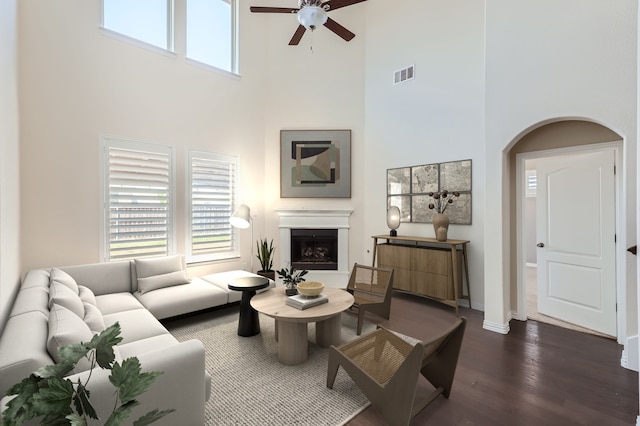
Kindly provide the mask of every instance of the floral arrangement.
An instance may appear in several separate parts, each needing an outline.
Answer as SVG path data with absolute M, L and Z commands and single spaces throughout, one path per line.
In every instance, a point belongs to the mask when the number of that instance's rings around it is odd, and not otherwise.
M 428 195 L 433 198 L 433 202 L 428 205 L 429 209 L 435 209 L 437 213 L 442 214 L 445 212 L 448 205 L 453 203 L 454 199 L 460 196 L 460 193 L 456 191 L 451 193 L 446 190 L 439 192 L 429 192 Z

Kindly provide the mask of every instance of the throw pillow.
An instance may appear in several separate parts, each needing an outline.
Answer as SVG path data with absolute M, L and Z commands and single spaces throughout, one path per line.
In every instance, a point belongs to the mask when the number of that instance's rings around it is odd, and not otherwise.
M 93 335 L 87 324 L 73 312 L 63 306 L 57 304 L 53 304 L 49 317 L 49 321 L 48 325 L 49 331 L 47 343 L 47 350 L 56 363 L 61 361 L 58 351 L 60 347 L 83 342 L 88 342 L 92 339 Z M 87 359 L 83 358 L 78 363 L 72 372 L 76 373 L 88 370 L 91 366 Z
M 72 290 L 78 295 L 78 286 L 76 282 L 70 275 L 63 271 L 57 268 L 53 268 L 50 273 L 50 285 L 54 282 L 58 282 L 68 287 Z
M 189 283 L 186 271 L 182 270 L 142 278 L 138 278 L 138 291 L 142 294 L 154 290 L 167 287 L 185 284 Z
M 102 313 L 100 311 L 95 305 L 85 302 L 84 303 L 85 314 L 84 317 L 84 322 L 88 325 L 90 330 L 94 333 L 102 332 L 106 328 Z
M 95 296 L 95 295 L 92 290 L 87 287 L 80 285 L 78 285 L 80 299 L 85 303 L 88 303 L 92 305 L 97 306 L 97 302 Z
M 55 304 L 63 306 L 71 311 L 81 319 L 84 317 L 85 313 L 83 303 L 79 295 L 65 285 L 58 282 L 53 282 L 49 289 L 49 310 Z
M 135 263 L 137 278 L 143 278 L 178 271 L 184 269 L 182 255 L 176 255 L 172 256 L 168 256 L 156 258 L 135 259 Z

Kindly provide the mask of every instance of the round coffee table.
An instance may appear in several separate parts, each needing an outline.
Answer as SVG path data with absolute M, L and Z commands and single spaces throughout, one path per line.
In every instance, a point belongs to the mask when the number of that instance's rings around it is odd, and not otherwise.
M 256 291 L 265 288 L 269 286 L 269 279 L 259 276 L 234 278 L 232 282 L 227 284 L 229 289 L 243 292 L 240 304 L 240 310 L 238 328 L 237 334 L 244 337 L 248 337 L 256 335 L 260 333 L 259 315 L 252 307 L 250 302 Z
M 323 294 L 327 295 L 329 302 L 303 310 L 286 305 L 287 298 L 283 287 L 276 287 L 255 296 L 250 302 L 254 309 L 275 319 L 276 329 L 276 338 L 278 342 L 278 360 L 285 365 L 296 365 L 305 361 L 308 356 L 308 340 L 307 323 L 316 322 L 316 344 L 322 347 L 341 344 L 341 313 L 353 305 L 354 299 L 352 295 L 345 290 L 329 287 L 324 287 Z

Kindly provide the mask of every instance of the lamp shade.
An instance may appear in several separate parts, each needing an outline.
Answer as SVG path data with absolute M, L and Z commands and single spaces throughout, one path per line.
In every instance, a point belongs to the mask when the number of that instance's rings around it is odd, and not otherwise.
M 250 213 L 250 209 L 246 204 L 241 204 L 235 211 L 232 215 L 229 220 L 230 224 L 235 227 L 244 229 L 249 227 L 251 218 Z
M 390 229 L 390 236 L 397 236 L 397 232 L 396 230 L 400 225 L 401 220 L 400 215 L 400 209 L 396 206 L 390 206 L 387 210 L 387 224 Z
M 313 30 L 319 26 L 324 25 L 327 21 L 328 16 L 325 10 L 321 7 L 313 5 L 309 5 L 301 8 L 297 13 L 297 18 L 300 24 L 304 26 L 307 30 Z

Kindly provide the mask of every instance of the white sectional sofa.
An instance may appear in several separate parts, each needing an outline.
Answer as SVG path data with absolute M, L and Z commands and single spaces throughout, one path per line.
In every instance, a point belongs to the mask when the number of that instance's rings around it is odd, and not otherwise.
M 130 418 L 134 419 L 155 408 L 164 409 L 173 408 L 177 411 L 159 421 L 157 425 L 204 425 L 204 402 L 210 397 L 212 377 L 204 370 L 204 346 L 197 340 L 178 342 L 166 329 L 159 320 L 239 301 L 242 293 L 229 290 L 227 285 L 233 278 L 255 275 L 244 271 L 230 271 L 188 280 L 182 255 L 161 258 L 93 264 L 33 270 L 26 274 L 0 340 L 0 392 L 4 395 L 9 388 L 39 368 L 56 362 L 57 347 L 91 339 L 92 335 L 117 322 L 121 325 L 123 341 L 117 346 L 116 359 L 138 356 L 144 371 L 163 371 L 151 388 L 139 398 L 141 404 Z M 110 413 L 113 403 L 113 388 L 108 381 L 109 372 L 95 369 L 90 380 L 91 399 L 99 413 Z M 88 364 L 76 367 L 76 376 L 86 376 Z

